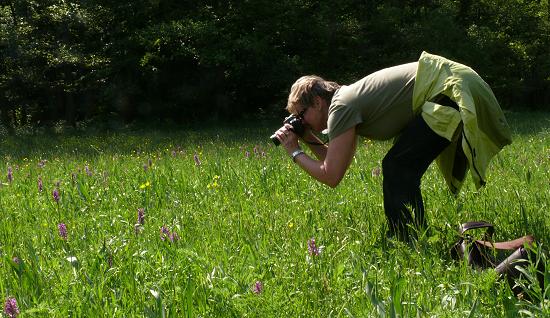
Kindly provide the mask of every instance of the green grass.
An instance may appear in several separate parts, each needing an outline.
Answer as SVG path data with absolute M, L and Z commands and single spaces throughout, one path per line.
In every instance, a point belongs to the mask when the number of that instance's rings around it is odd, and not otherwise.
M 486 220 L 496 224 L 496 239 L 511 239 L 524 234 L 534 234 L 544 250 L 550 239 L 550 113 L 508 115 L 515 139 L 490 165 L 487 186 L 477 192 L 470 179 L 456 199 L 450 194 L 436 168 L 431 166 L 422 183 L 430 232 L 410 245 L 385 239 L 381 178 L 371 176 L 391 144 L 361 141 L 356 158 L 342 183 L 334 190 L 319 184 L 293 165 L 284 151 L 270 144 L 269 137 L 276 125 L 260 123 L 255 127 L 168 131 L 127 131 L 91 135 L 59 134 L 28 137 L 1 137 L 0 149 L 0 301 L 15 296 L 23 317 L 164 317 L 485 317 L 550 316 L 549 299 L 529 301 L 517 299 L 493 271 L 476 271 L 449 258 L 448 249 L 457 236 L 456 227 L 466 220 Z M 177 233 L 180 240 L 160 239 L 162 225 Z M 308 255 L 308 240 L 314 238 L 322 252 L 317 256 Z M 136 227 L 138 207 L 145 210 L 145 224 Z M 66 241 L 59 236 L 57 224 L 66 223 L 68 235 Z M 261 293 L 252 292 L 256 280 L 264 284 Z M 58 183 L 60 201 L 55 203 L 52 193 Z M 8 166 L 13 169 L 13 182 L 7 180 Z M 43 192 L 38 191 L 38 177 L 43 178 Z M 196 153 L 202 165 L 194 163 Z M 531 290 L 539 296 L 544 291 Z

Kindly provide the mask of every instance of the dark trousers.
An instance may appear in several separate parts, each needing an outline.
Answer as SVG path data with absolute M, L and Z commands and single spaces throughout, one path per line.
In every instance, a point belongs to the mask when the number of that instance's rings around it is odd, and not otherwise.
M 422 177 L 429 166 L 450 143 L 448 140 L 436 134 L 426 123 L 419 113 L 404 130 L 384 158 L 382 163 L 383 177 L 384 210 L 388 222 L 390 235 L 396 235 L 401 239 L 407 239 L 409 235 L 409 225 L 419 228 L 425 227 L 426 223 L 424 213 L 424 207 L 420 187 Z

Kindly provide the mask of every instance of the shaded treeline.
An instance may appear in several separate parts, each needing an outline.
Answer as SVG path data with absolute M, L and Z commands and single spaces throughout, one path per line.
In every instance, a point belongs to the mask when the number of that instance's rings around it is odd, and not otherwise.
M 547 0 L 343 0 L 339 1 L 267 0 L 242 1 L 133 0 L 129 1 L 93 0 L 1 0 L 0 5 L 0 116 L 3 126 L 12 128 L 22 124 L 48 123 L 63 120 L 72 125 L 81 120 L 118 116 L 126 120 L 158 118 L 179 121 L 194 121 L 209 118 L 236 118 L 282 110 L 290 84 L 300 75 L 314 73 L 342 83 L 354 81 L 376 69 L 417 59 L 422 50 L 446 56 L 474 67 L 490 84 L 505 108 L 547 109 L 550 102 L 550 10 Z

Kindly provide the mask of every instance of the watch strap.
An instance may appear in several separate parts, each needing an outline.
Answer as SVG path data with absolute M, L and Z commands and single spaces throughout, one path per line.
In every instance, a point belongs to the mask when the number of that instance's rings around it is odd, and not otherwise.
M 294 151 L 291 155 L 293 162 L 296 162 L 296 157 L 301 154 L 304 154 L 304 151 L 302 149 L 298 149 Z

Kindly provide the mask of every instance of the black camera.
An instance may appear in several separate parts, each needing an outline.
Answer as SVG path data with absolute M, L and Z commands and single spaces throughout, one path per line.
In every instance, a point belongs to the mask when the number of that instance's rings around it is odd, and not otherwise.
M 297 135 L 301 137 L 304 133 L 305 131 L 305 127 L 301 119 L 295 115 L 290 114 L 292 115 L 289 116 L 284 119 L 283 124 L 289 124 L 292 126 L 291 130 Z M 277 147 L 280 143 L 279 139 L 273 134 L 270 138 Z

